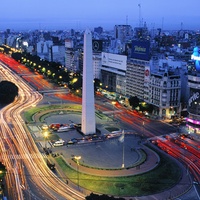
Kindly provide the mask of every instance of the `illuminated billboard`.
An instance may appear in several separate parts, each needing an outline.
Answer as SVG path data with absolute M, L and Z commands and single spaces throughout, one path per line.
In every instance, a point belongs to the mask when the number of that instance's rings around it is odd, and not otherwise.
M 92 40 L 92 48 L 94 53 L 97 52 L 95 53 L 99 52 L 102 52 L 102 40 Z
M 195 66 L 197 71 L 200 72 L 200 51 L 198 47 L 195 47 L 193 50 L 193 54 L 191 55 L 191 59 L 195 61 Z
M 200 104 L 200 90 L 192 88 L 190 88 L 190 96 L 188 102 L 188 112 L 193 114 L 197 115 L 199 114 Z
M 143 60 L 145 60 L 149 61 L 150 59 L 150 42 L 148 41 L 144 41 L 134 40 L 133 42 L 132 40 L 132 45 L 131 49 L 132 47 L 131 54 L 131 58 Z
M 114 54 L 102 52 L 102 65 L 110 67 L 121 70 L 126 70 L 127 56 L 116 54 Z

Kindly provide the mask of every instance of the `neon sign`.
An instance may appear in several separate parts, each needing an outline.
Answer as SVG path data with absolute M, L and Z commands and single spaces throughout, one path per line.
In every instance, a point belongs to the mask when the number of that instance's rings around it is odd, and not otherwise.
M 186 118 L 186 122 L 187 121 L 194 124 L 199 125 L 200 125 L 200 121 L 191 119 L 190 118 Z
M 195 66 L 197 71 L 200 72 L 200 52 L 198 47 L 195 47 L 193 50 L 193 54 L 191 55 L 191 59 L 195 61 Z
M 192 60 L 196 60 L 200 61 L 200 57 L 198 56 L 196 56 L 192 55 L 191 58 Z
M 189 101 L 189 106 L 191 106 L 191 103 L 197 99 L 199 98 L 199 92 L 194 93 L 190 98 Z
M 146 48 L 144 48 L 140 46 L 136 46 L 138 45 L 134 46 L 135 53 L 136 52 L 141 53 L 139 52 L 143 53 L 146 53 Z

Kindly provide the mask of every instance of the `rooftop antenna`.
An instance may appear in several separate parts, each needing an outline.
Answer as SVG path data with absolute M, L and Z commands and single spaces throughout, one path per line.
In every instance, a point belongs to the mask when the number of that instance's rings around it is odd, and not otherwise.
M 163 32 L 164 21 L 164 17 L 162 17 L 162 30 Z
M 183 22 L 181 22 L 181 30 L 183 30 Z
M 142 24 L 141 19 L 141 4 L 138 4 L 139 10 L 139 26 L 140 28 Z
M 128 25 L 128 16 L 126 16 L 126 25 Z

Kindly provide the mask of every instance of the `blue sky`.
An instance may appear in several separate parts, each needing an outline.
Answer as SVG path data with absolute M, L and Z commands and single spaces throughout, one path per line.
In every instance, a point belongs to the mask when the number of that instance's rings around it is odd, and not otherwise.
M 4 30 L 10 28 L 15 30 L 20 29 L 20 30 L 35 29 L 71 29 L 69 28 L 80 29 L 91 28 L 101 26 L 105 29 L 111 30 L 117 24 L 129 24 L 133 27 L 139 26 L 139 16 L 141 16 L 142 21 L 147 23 L 148 28 L 152 28 L 175 29 L 180 29 L 182 24 L 182 29 L 200 29 L 200 0 L 125 0 L 48 0 L 7 0 L 1 2 L 0 17 L 0 30 Z

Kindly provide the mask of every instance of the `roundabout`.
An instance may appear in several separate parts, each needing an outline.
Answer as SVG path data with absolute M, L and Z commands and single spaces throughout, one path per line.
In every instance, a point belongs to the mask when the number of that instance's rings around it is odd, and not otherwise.
M 83 191 L 81 192 L 89 194 L 92 192 L 121 196 L 140 196 L 141 199 L 150 199 L 141 196 L 147 195 L 159 195 L 160 191 L 166 190 L 172 187 L 178 182 L 182 172 L 178 166 L 173 162 L 169 161 L 166 165 L 166 158 L 160 159 L 160 155 L 156 150 L 156 152 L 143 143 L 140 137 L 134 132 L 126 131 L 124 143 L 119 142 L 119 137 L 110 138 L 103 141 L 91 141 L 79 143 L 71 145 L 66 145 L 59 147 L 52 147 L 52 153 L 59 156 L 54 157 L 51 155 L 47 156 L 54 161 L 56 165 L 56 170 L 61 179 L 65 180 L 74 187 L 78 186 Z M 63 123 L 67 120 L 73 121 L 75 123 L 79 123 L 81 116 L 79 112 L 70 112 L 69 108 L 50 109 L 51 107 L 39 110 L 33 114 L 32 112 L 33 121 L 37 124 L 45 123 L 49 124 L 57 120 Z M 111 119 L 107 118 L 97 119 L 97 127 L 101 130 L 101 134 L 110 134 L 107 128 L 112 126 L 116 127 L 116 125 Z M 60 133 L 54 132 L 50 135 L 57 135 L 64 140 L 68 140 L 73 137 L 80 138 L 84 136 L 75 130 Z M 170 169 L 171 176 L 177 176 L 172 182 L 168 176 L 169 172 L 167 171 Z M 81 158 L 78 163 L 72 158 L 75 156 L 80 156 Z M 123 143 L 124 145 L 124 167 L 122 167 L 123 161 Z M 117 187 L 123 185 L 123 190 Z M 171 185 L 165 183 L 171 181 Z M 73 109 L 71 105 L 70 109 Z

